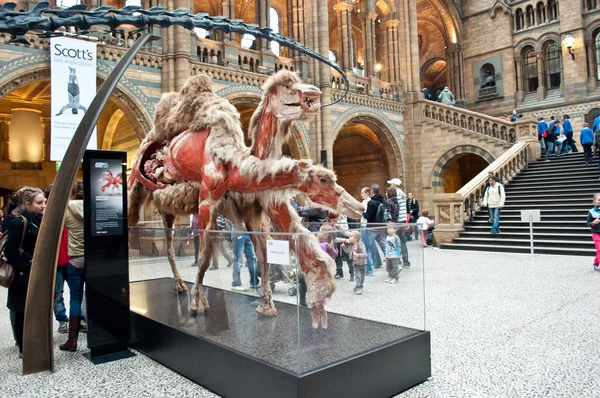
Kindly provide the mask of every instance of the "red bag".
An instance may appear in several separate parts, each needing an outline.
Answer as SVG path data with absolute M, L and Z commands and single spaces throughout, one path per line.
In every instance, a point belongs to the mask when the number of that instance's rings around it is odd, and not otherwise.
M 70 259 L 68 255 L 68 230 L 67 228 L 63 228 L 59 248 L 59 253 L 58 257 L 57 266 L 63 266 L 68 265 Z
M 542 139 L 543 137 L 544 139 L 548 137 L 548 132 L 549 131 L 545 130 L 542 135 Z
M 411 219 L 410 213 L 407 212 L 406 215 L 406 222 L 409 223 L 410 223 L 410 219 Z

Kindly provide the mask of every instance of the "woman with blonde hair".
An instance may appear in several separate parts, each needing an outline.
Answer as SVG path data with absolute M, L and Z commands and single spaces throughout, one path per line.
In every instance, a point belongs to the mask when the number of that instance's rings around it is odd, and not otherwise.
M 46 199 L 42 190 L 34 187 L 23 187 L 18 191 L 19 205 L 18 209 L 15 213 L 16 217 L 11 221 L 8 227 L 8 235 L 4 253 L 8 262 L 13 267 L 15 274 L 14 279 L 8 289 L 7 307 L 10 311 L 10 318 L 15 339 L 19 349 L 19 357 L 22 358 L 24 316 L 27 292 L 32 260 L 43 215 L 46 204 Z

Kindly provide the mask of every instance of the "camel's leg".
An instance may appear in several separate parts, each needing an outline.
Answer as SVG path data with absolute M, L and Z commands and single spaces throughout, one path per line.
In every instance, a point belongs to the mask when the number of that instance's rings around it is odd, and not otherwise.
M 190 308 L 192 313 L 202 313 L 206 310 L 211 309 L 203 291 L 203 282 L 204 276 L 209 266 L 213 253 L 213 247 L 211 238 L 207 232 L 201 232 L 201 250 L 198 259 L 198 272 L 192 292 L 192 299 Z M 210 212 L 210 203 L 201 203 L 199 211 L 198 222 L 200 230 L 216 230 L 217 226 L 216 221 L 217 216 L 216 211 Z
M 325 308 L 325 300 L 331 296 L 335 289 L 335 280 L 328 269 L 328 265 L 333 266 L 333 259 L 321 249 L 320 245 L 317 239 L 314 235 L 303 235 L 299 237 L 300 243 L 296 250 L 301 268 L 304 275 L 307 288 L 307 295 L 306 299 L 307 305 L 311 313 L 314 328 L 318 327 L 320 322 L 324 329 L 328 327 L 327 318 L 327 314 Z M 264 209 L 271 219 L 273 223 L 280 231 L 294 233 L 308 232 L 301 224 L 299 218 L 289 203 L 284 203 L 272 204 Z M 292 247 L 296 246 L 290 235 L 289 239 Z
M 253 243 L 256 255 L 260 265 L 261 277 L 261 281 L 260 304 L 256 311 L 261 314 L 267 316 L 275 316 L 277 312 L 272 299 L 272 292 L 270 287 L 269 274 L 269 265 L 266 258 L 266 240 L 267 236 L 263 234 L 251 234 L 250 236 Z M 258 232 L 268 232 L 262 222 L 262 209 L 257 207 L 244 214 L 244 219 L 246 227 L 249 231 Z
M 183 293 L 187 291 L 187 288 L 177 269 L 175 259 L 173 244 L 173 233 L 172 229 L 174 224 L 175 218 L 174 214 L 169 214 L 161 213 L 162 218 L 165 229 L 165 233 L 167 249 L 167 255 L 173 274 L 175 281 L 175 286 L 174 290 L 179 293 Z

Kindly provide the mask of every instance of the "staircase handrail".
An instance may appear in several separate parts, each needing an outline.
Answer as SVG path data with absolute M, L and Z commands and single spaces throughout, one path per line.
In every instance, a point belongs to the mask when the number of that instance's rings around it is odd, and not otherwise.
M 435 212 L 437 244 L 447 242 L 458 235 L 460 231 L 464 230 L 464 223 L 470 220 L 477 211 L 481 210 L 482 203 L 489 171 L 498 176 L 504 185 L 509 184 L 518 174 L 523 169 L 527 167 L 530 156 L 531 145 L 537 145 L 537 141 L 530 138 L 516 143 L 470 181 L 455 193 L 442 193 L 433 195 Z
M 472 111 L 450 105 L 439 103 L 434 101 L 421 99 L 420 101 L 424 118 L 452 125 L 474 133 L 481 134 L 509 143 L 515 143 L 519 137 L 518 131 L 520 125 L 527 124 L 531 124 L 535 125 L 535 121 L 527 120 L 518 120 L 515 122 L 511 122 L 495 117 Z

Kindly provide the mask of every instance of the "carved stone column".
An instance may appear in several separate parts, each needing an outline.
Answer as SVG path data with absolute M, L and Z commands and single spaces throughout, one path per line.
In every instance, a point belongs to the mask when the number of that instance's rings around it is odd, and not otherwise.
M 538 74 L 538 82 L 537 97 L 538 101 L 542 101 L 546 95 L 546 87 L 544 55 L 543 53 L 536 53 L 537 60 Z
M 595 48 L 593 40 L 587 40 L 585 43 L 586 48 L 587 66 L 588 72 L 587 77 L 587 89 L 588 93 L 594 92 L 596 90 L 597 82 L 597 68 Z
M 235 10 L 233 2 L 233 0 L 222 0 L 221 3 L 221 15 L 226 16 L 230 19 L 234 19 L 235 17 Z M 221 32 L 219 33 L 222 37 L 225 42 L 233 40 L 233 33 L 227 33 Z
M 363 57 L 365 77 L 375 77 L 375 64 L 376 60 L 375 45 L 375 21 L 377 17 L 377 14 L 369 12 L 362 12 L 361 17 L 363 32 Z
M 175 38 L 175 55 L 174 53 L 175 60 L 174 64 L 175 70 L 175 90 L 180 90 L 183 86 L 185 82 L 189 77 L 190 73 L 190 38 L 191 32 L 182 26 L 175 26 L 173 31 Z M 189 8 L 189 0 L 175 0 L 174 5 L 176 9 Z
M 460 105 L 464 103 L 464 83 L 463 60 L 463 50 L 461 46 L 457 44 L 451 44 L 446 51 L 447 65 L 448 70 L 447 75 L 450 89 L 454 95 L 457 105 Z
M 523 62 L 522 57 L 515 57 L 515 64 L 517 76 L 516 77 L 516 103 L 517 105 L 522 103 L 524 99 L 524 93 L 523 70 Z
M 0 119 L 0 161 L 9 161 L 9 132 L 11 116 L 9 115 L 3 115 Z
M 43 145 L 42 152 L 42 161 L 50 161 L 50 123 L 51 119 L 46 117 L 41 117 L 42 131 L 42 147 Z
M 256 14 L 256 18 L 257 24 L 263 27 L 270 27 L 270 0 L 256 0 L 255 3 Z M 265 50 L 269 49 L 268 44 L 270 43 L 264 39 L 257 39 L 257 50 Z
M 345 1 L 337 4 L 334 7 L 337 13 L 338 27 L 339 47 L 338 62 L 341 68 L 345 71 L 352 71 L 351 44 L 351 13 L 353 9 L 352 4 Z

